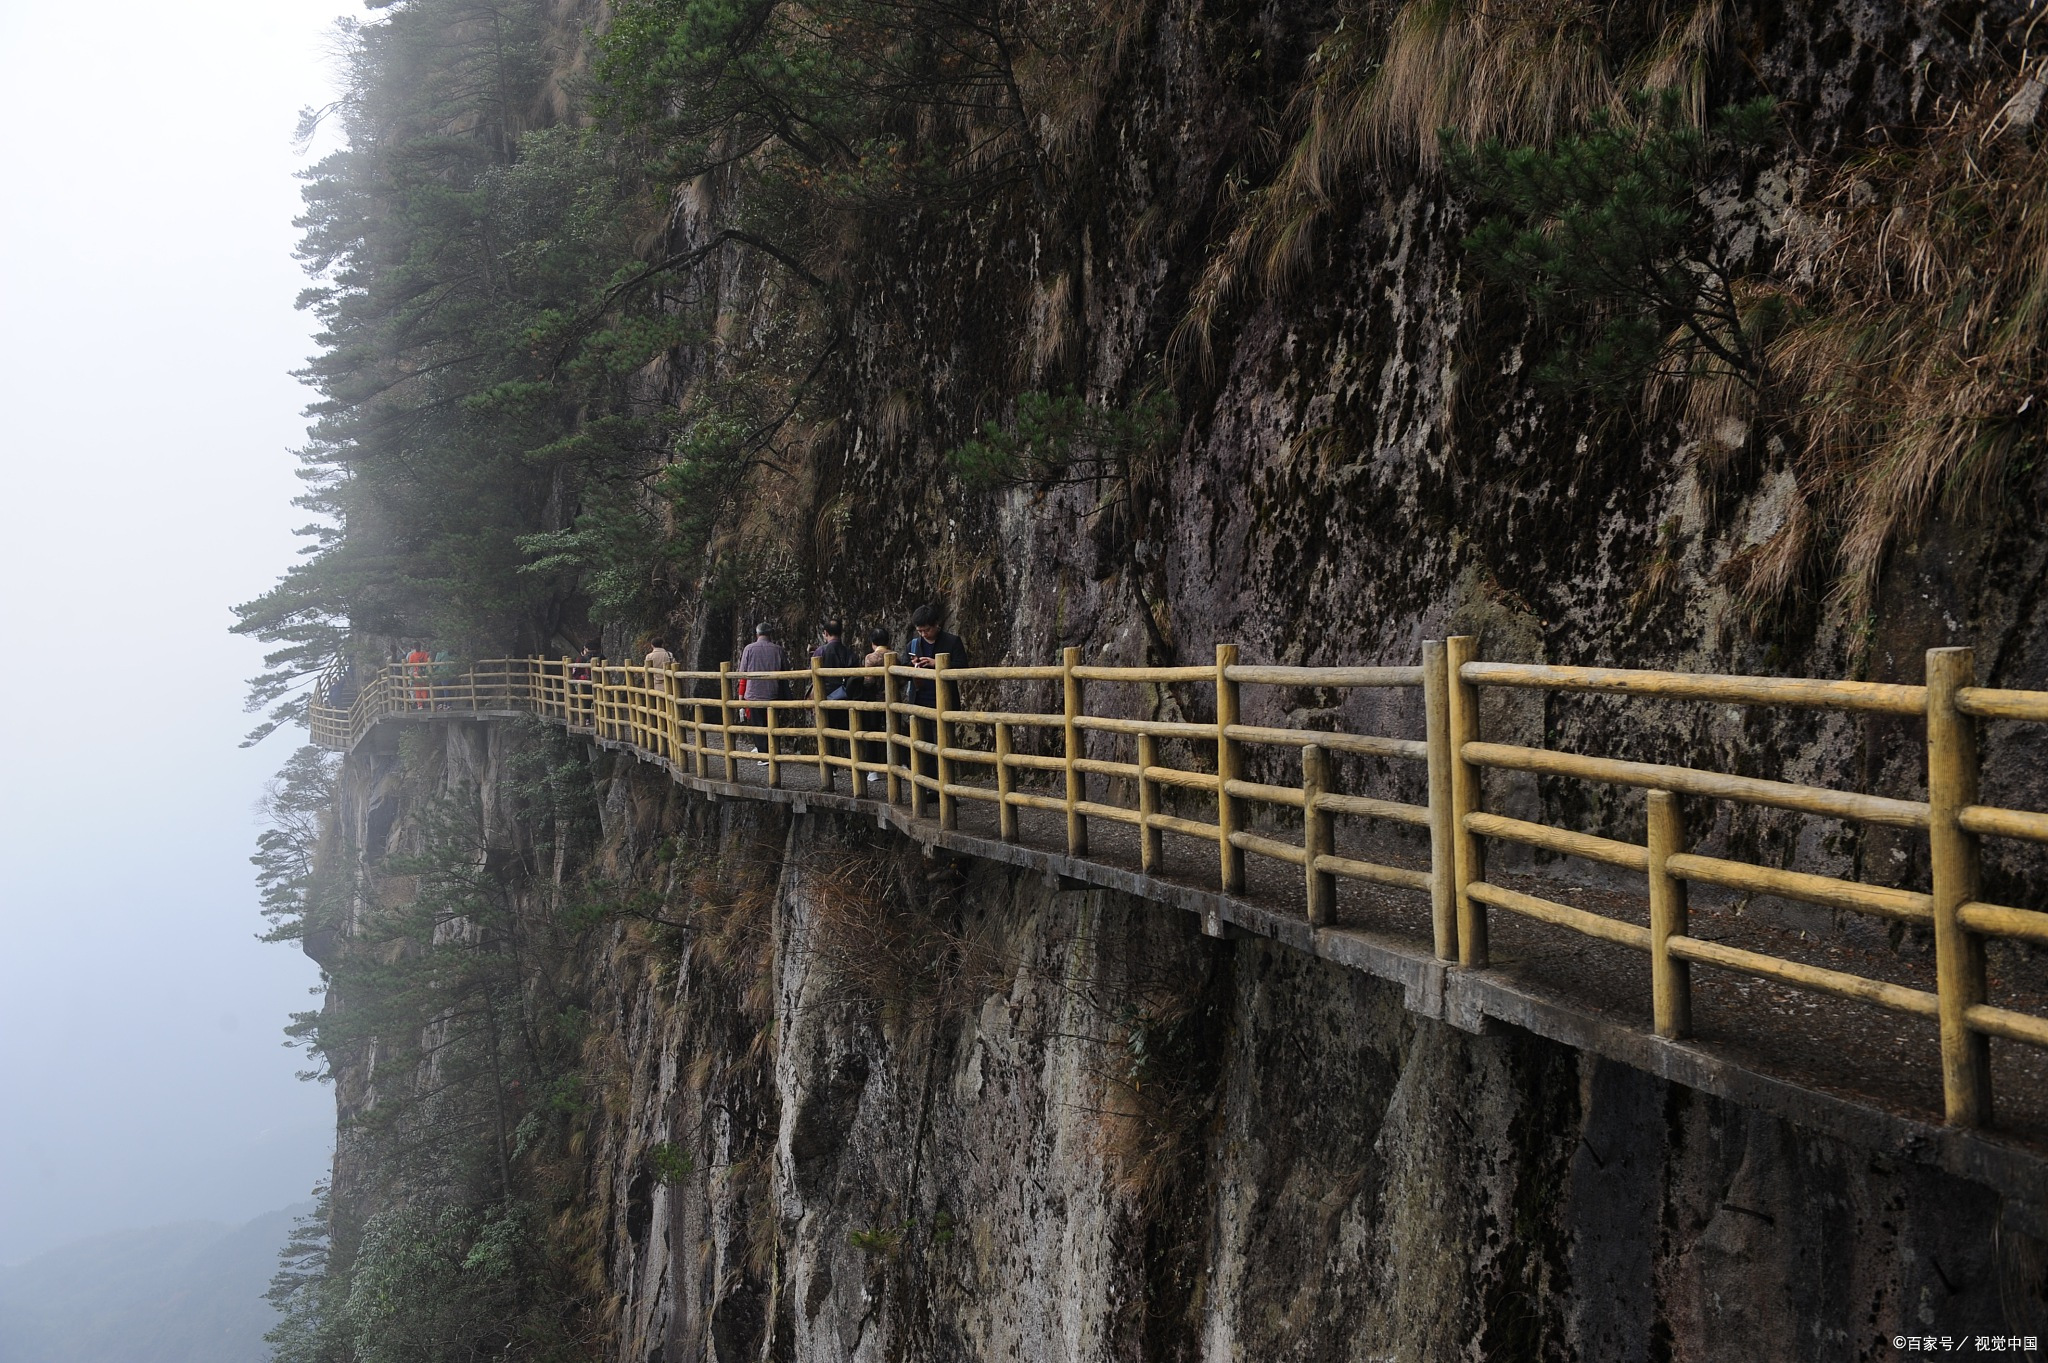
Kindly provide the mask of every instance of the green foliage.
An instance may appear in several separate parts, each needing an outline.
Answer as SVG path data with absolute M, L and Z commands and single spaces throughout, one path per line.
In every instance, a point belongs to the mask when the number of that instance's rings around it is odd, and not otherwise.
M 284 704 L 272 720 L 292 718 L 295 686 L 337 654 L 350 634 L 431 637 L 465 653 L 543 645 L 580 585 L 569 571 L 526 573 L 521 538 L 571 525 L 587 488 L 615 488 L 666 448 L 671 417 L 646 389 L 646 367 L 688 338 L 688 327 L 640 256 L 637 242 L 657 210 L 642 181 L 622 167 L 603 138 L 587 128 L 528 126 L 547 83 L 548 12 L 529 0 L 410 0 L 374 23 L 345 25 L 349 83 L 339 108 L 348 144 L 307 171 L 300 257 L 316 282 L 300 300 L 320 320 L 320 351 L 300 376 L 320 394 L 301 461 L 306 490 L 297 503 L 317 516 L 303 557 L 271 591 L 239 607 L 236 630 L 276 645 L 251 693 L 251 708 Z
M 866 1254 L 886 1257 L 895 1253 L 914 1224 L 910 1219 L 896 1225 L 859 1229 L 849 1232 L 848 1240 L 850 1245 Z
M 346 1363 L 346 1341 L 336 1327 L 336 1282 L 329 1276 L 331 1199 L 327 1185 L 317 1188 L 315 1209 L 296 1219 L 264 1298 L 278 1314 L 278 1323 L 265 1336 L 275 1363 Z
M 271 925 L 262 939 L 269 942 L 303 941 L 310 927 L 335 925 L 330 883 L 314 876 L 315 858 L 330 818 L 338 760 L 334 755 L 309 745 L 298 748 L 268 785 L 260 807 L 268 825 L 258 836 L 256 854 L 250 858 L 256 869 L 261 911 Z
M 331 787 L 330 760 L 310 750 L 296 755 L 272 790 L 273 825 L 259 853 L 275 940 L 286 940 L 322 906 L 352 897 L 357 906 L 348 934 L 327 956 L 328 1007 L 296 1017 L 288 1032 L 327 1073 L 349 1072 L 372 1086 L 370 1101 L 354 1101 L 341 1131 L 353 1184 L 345 1214 L 305 1225 L 287 1249 L 272 1294 L 284 1317 L 273 1340 L 281 1363 L 446 1363 L 480 1357 L 550 1360 L 589 1357 L 572 1246 L 537 1231 L 582 1188 L 570 1140 L 587 1119 L 590 1102 L 578 1065 L 589 1022 L 572 974 L 580 937 L 555 916 L 520 907 L 536 890 L 535 850 L 493 841 L 480 806 L 440 795 L 433 749 L 416 739 L 400 745 L 409 814 L 396 850 L 375 864 L 371 885 L 355 885 L 342 869 L 353 859 L 305 852 L 319 801 Z M 595 817 L 594 789 L 568 742 L 548 737 L 514 759 L 504 795 L 520 826 L 553 830 L 548 874 L 577 875 Z
M 270 713 L 251 741 L 303 712 L 302 684 L 359 638 L 428 638 L 467 655 L 546 648 L 589 624 L 652 625 L 688 598 L 732 596 L 734 582 L 803 558 L 787 518 L 747 518 L 740 496 L 759 472 L 785 473 L 782 433 L 834 419 L 814 409 L 849 332 L 848 256 L 877 223 L 919 213 L 936 222 L 1045 199 L 1046 138 L 1065 137 L 1093 104 L 1077 72 L 1104 41 L 1092 6 L 1018 6 L 1010 0 L 622 0 L 590 34 L 567 11 L 532 0 L 402 0 L 343 30 L 349 81 L 335 111 L 347 145 L 307 171 L 301 257 L 314 280 L 301 302 L 319 318 L 321 351 L 301 375 L 320 394 L 302 461 L 310 544 L 275 588 L 238 608 L 237 630 L 273 645 L 249 703 Z M 729 290 L 736 286 L 771 304 L 736 329 Z M 687 213 L 670 195 L 696 177 L 712 211 Z M 595 123 L 563 92 L 593 90 Z M 592 81 L 573 80 L 588 44 Z
M 1517 146 L 1494 139 L 1473 145 L 1443 133 L 1445 164 L 1484 215 L 1463 244 L 1485 279 L 1517 295 L 1555 334 L 1555 351 L 1534 370 L 1542 383 L 1623 397 L 1654 375 L 1686 372 L 1703 356 L 1753 385 L 1762 333 L 1772 319 L 1744 309 L 1737 286 L 1746 266 L 1727 250 L 1725 226 L 1717 224 L 1705 201 L 1708 191 L 1741 171 L 1773 139 L 1777 114 L 1768 98 L 1723 109 L 1706 130 L 1688 124 L 1677 91 L 1634 99 L 1625 117 L 1598 111 L 1585 132 L 1544 146 Z
M 634 128 L 659 148 L 665 172 L 679 180 L 716 168 L 746 166 L 766 192 L 767 223 L 784 230 L 781 242 L 800 241 L 807 223 L 775 208 L 815 195 L 828 199 L 923 205 L 964 204 L 1007 183 L 1041 184 L 1041 153 L 1023 93 L 1022 68 L 1075 42 L 1074 17 L 1049 6 L 1039 12 L 997 0 L 831 0 L 801 5 L 774 0 L 626 0 L 615 7 L 597 61 L 600 114 L 615 126 Z
M 1112 496 L 1124 495 L 1137 466 L 1159 452 L 1177 431 L 1177 408 L 1171 392 L 1151 389 L 1127 407 L 1107 407 L 1091 403 L 1070 391 L 1056 395 L 1030 391 L 1018 397 L 1013 421 L 984 427 L 979 435 L 948 453 L 949 463 L 964 483 L 975 489 L 1109 482 Z
M 519 571 L 542 575 L 574 574 L 590 601 L 592 618 L 601 623 L 641 623 L 658 617 L 660 604 L 699 566 L 719 521 L 725 516 L 758 452 L 741 418 L 729 412 L 717 412 L 699 419 L 676 440 L 668 456 L 650 478 L 622 486 L 600 485 L 587 492 L 574 526 L 519 537 L 518 548 L 533 559 Z
M 682 1182 L 694 1172 L 695 1161 L 688 1151 L 670 1141 L 663 1141 L 649 1148 L 647 1155 L 648 1164 L 658 1181 L 665 1185 L 674 1185 Z
M 544 1249 L 532 1227 L 533 1210 L 516 1204 L 502 1207 L 398 1206 L 373 1216 L 365 1228 L 340 1312 L 350 1337 L 352 1363 L 419 1363 L 458 1358 L 534 1356 L 562 1343 L 549 1323 L 526 1308 L 523 1289 Z

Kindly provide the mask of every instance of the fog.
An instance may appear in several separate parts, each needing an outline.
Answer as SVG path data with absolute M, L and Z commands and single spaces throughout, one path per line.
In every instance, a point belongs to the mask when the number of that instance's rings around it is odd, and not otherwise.
M 304 280 L 290 254 L 297 197 L 294 114 L 334 84 L 327 38 L 345 0 L 115 0 L 93 5 L 0 0 L 0 102 L 0 483 L 7 515 L 0 536 L 0 719 L 7 726 L 0 772 L 0 1262 L 12 1262 L 85 1235 L 185 1218 L 237 1220 L 302 1199 L 326 1168 L 332 1091 L 294 1079 L 304 1057 L 281 1044 L 286 1013 L 311 1006 L 317 971 L 291 948 L 262 945 L 249 863 L 261 787 L 298 738 L 282 732 L 254 751 L 241 751 L 243 681 L 260 667 L 260 648 L 226 634 L 232 604 L 261 592 L 294 554 L 293 460 L 308 394 L 287 375 L 311 351 L 308 320 L 291 306 Z

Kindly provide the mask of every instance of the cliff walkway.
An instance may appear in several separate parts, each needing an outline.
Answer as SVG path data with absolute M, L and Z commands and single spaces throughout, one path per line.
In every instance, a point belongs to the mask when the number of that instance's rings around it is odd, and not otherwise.
M 346 751 L 387 725 L 534 716 L 656 764 L 704 795 L 864 813 L 925 843 L 1191 909 L 1213 935 L 1256 932 L 1403 984 L 1410 1010 L 1477 1031 L 1501 1020 L 1868 1145 L 1894 1146 L 2048 1208 L 2048 938 L 2048 912 L 1984 899 L 1987 864 L 2011 897 L 2040 903 L 2048 814 L 1981 801 L 1978 732 L 1983 726 L 2048 724 L 2048 693 L 1977 687 L 1970 649 L 1930 650 L 1923 685 L 1512 664 L 1478 660 L 1470 637 L 1426 643 L 1419 666 L 1327 668 L 1245 664 L 1225 645 L 1212 666 L 1124 667 L 1084 665 L 1076 649 L 1045 666 L 826 669 L 744 674 L 533 658 L 387 667 L 357 684 L 328 678 L 310 707 L 315 742 Z M 1489 739 L 1515 693 L 1602 695 L 1649 704 L 1810 711 L 1816 723 L 1855 723 L 1915 784 L 1892 793 L 1812 785 L 1788 770 L 1757 776 Z M 1918 885 L 1786 870 L 1736 856 L 1735 813 L 1773 810 L 1799 827 L 1784 848 L 1841 847 L 1846 829 L 1891 830 L 1891 861 L 1921 871 Z M 1576 807 L 1598 834 L 1521 816 Z M 782 699 L 742 700 L 748 676 L 781 681 Z M 1688 725 L 1658 716 L 1681 749 Z

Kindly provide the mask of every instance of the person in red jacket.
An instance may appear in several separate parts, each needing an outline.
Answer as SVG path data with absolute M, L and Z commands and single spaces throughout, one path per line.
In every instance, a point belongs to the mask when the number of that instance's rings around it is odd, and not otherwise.
M 431 703 L 431 689 L 425 685 L 431 670 L 432 656 L 422 645 L 416 644 L 406 657 L 407 675 L 415 684 L 412 691 L 413 709 L 428 709 Z

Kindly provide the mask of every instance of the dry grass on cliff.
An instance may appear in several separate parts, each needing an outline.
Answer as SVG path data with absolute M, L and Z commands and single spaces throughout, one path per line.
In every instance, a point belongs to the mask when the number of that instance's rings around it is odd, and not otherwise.
M 2039 64 L 1950 103 L 1916 148 L 1881 150 L 1846 164 L 1823 189 L 1818 213 L 1828 240 L 1813 262 L 1814 283 L 1799 300 L 1804 314 L 1767 352 L 1774 379 L 1791 393 L 1801 439 L 1798 503 L 1740 583 L 1754 601 L 1781 590 L 1824 532 L 1835 546 L 1835 597 L 1855 619 L 1868 612 L 1888 550 L 1920 529 L 1937 508 L 1957 517 L 1981 513 L 2028 446 L 2040 438 L 2048 362 L 2042 331 L 2048 320 L 2048 147 L 2033 122 L 2043 100 L 2043 71 Z
M 1144 1216 L 1155 1215 L 1213 1114 L 1213 1098 L 1184 1044 L 1195 1032 L 1195 1001 L 1181 992 L 1159 992 L 1118 1018 L 1111 1034 L 1109 1062 L 1098 1074 L 1100 1105 L 1096 1113 L 1097 1150 L 1116 1195 Z
M 1472 143 L 1490 138 L 1541 145 L 1579 127 L 1594 109 L 1615 107 L 1620 94 L 1641 89 L 1680 89 L 1694 119 L 1705 118 L 1705 64 L 1722 39 L 1725 0 L 1676 5 L 1653 0 L 1648 20 L 1660 37 L 1616 73 L 1605 40 L 1618 0 L 1408 0 L 1380 36 L 1364 6 L 1350 7 L 1310 60 L 1307 77 L 1289 104 L 1288 120 L 1297 138 L 1281 155 L 1269 182 L 1254 190 L 1226 184 L 1226 209 L 1235 213 L 1231 231 L 1210 255 L 1170 344 L 1175 357 L 1211 368 L 1214 324 L 1251 286 L 1284 287 L 1306 268 L 1317 232 L 1345 187 L 1377 171 L 1438 168 L 1440 129 Z
M 719 856 L 705 858 L 685 868 L 679 878 L 687 893 L 686 919 L 695 931 L 695 955 L 705 965 L 738 985 L 740 1009 L 747 1018 L 760 1023 L 772 1015 L 774 980 L 774 901 L 777 892 L 775 874 L 780 865 L 780 847 L 765 841 L 738 844 Z M 765 1045 L 766 1028 L 759 1035 Z
M 804 947 L 823 968 L 831 987 L 842 1000 L 878 1006 L 886 1023 L 922 1024 L 952 1014 L 979 996 L 1001 972 L 999 963 L 985 945 L 951 928 L 947 912 L 958 880 L 944 865 L 928 871 L 922 859 L 908 852 L 892 853 L 876 848 L 834 848 L 830 857 L 806 868 L 803 892 L 809 908 L 810 930 Z

